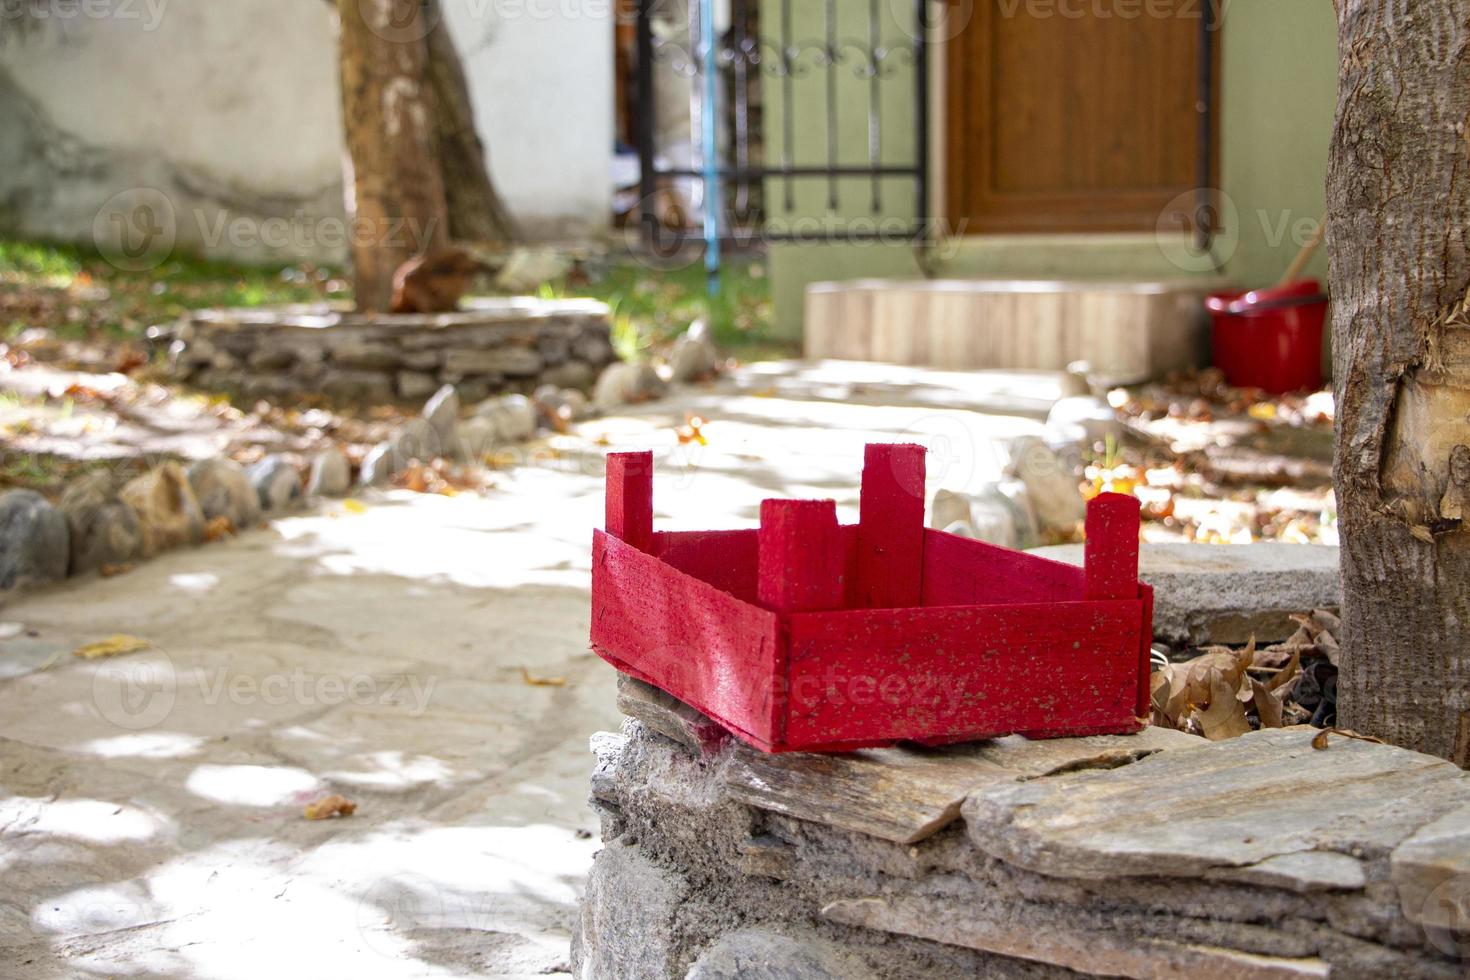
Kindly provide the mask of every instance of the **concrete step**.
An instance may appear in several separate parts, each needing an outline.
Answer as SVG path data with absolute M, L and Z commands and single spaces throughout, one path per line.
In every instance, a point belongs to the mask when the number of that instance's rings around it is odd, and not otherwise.
M 805 302 L 805 353 L 810 359 L 831 358 L 960 369 L 1065 370 L 1072 362 L 1087 361 L 1094 373 L 1116 383 L 1136 382 L 1206 363 L 1208 333 L 1203 298 L 1224 285 L 1218 280 L 1197 278 L 1172 281 L 1098 281 L 986 279 L 914 280 L 874 279 L 815 283 L 807 287 Z

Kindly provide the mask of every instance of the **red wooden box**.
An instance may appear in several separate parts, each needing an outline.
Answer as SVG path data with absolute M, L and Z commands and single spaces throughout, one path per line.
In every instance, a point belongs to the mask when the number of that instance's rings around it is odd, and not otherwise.
M 620 670 L 665 690 L 763 751 L 838 751 L 910 741 L 939 745 L 1017 733 L 1036 738 L 1137 732 L 1147 711 L 1153 591 L 1137 579 L 1139 504 L 1133 497 L 1106 493 L 1088 504 L 1084 569 L 924 528 L 924 448 L 910 445 L 869 445 L 866 450 L 858 525 L 838 525 L 833 501 L 764 500 L 759 530 L 657 533 L 652 526 L 652 453 L 612 454 L 607 463 L 607 530 L 594 532 L 591 637 L 592 649 Z

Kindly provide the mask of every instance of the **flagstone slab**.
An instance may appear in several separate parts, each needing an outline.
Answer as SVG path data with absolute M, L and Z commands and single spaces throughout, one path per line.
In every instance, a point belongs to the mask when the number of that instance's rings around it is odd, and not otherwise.
M 1336 609 L 1340 604 L 1339 558 L 1337 547 L 1259 542 L 1246 545 L 1226 545 L 1175 543 L 1145 543 L 1140 550 L 1140 578 L 1155 588 L 1154 631 L 1157 640 L 1182 644 L 1244 644 L 1253 636 L 1264 644 L 1288 639 L 1298 628 L 1289 616 L 1319 609 Z M 1061 545 L 1035 549 L 1032 554 L 1081 566 L 1083 562 L 1083 545 Z
M 834 901 L 821 909 L 822 916 L 830 921 L 916 937 L 1066 968 L 1085 974 L 1151 980 L 1166 977 L 1188 977 L 1192 980 L 1326 980 L 1331 967 L 1320 959 L 1264 956 L 1241 951 L 1084 928 L 1038 928 L 1015 916 L 990 916 L 987 909 L 962 908 L 953 903 L 914 897 L 873 898 Z
M 1398 890 L 1403 914 L 1412 921 L 1427 927 L 1460 933 L 1464 952 L 1470 955 L 1470 805 L 1448 813 L 1423 827 L 1394 851 L 1390 860 L 1392 880 Z
M 1257 731 L 1236 739 L 1157 754 L 1126 767 L 988 787 L 971 796 L 962 807 L 970 839 L 983 852 L 1017 866 L 1046 875 L 1099 879 L 1117 876 L 1198 876 L 1220 869 L 1267 865 L 1258 871 L 1297 880 L 1302 890 L 1322 883 L 1323 872 L 1315 861 L 1281 862 L 1283 856 L 1312 852 L 1384 856 L 1428 823 L 1470 801 L 1470 775 L 1440 759 L 1388 746 L 1350 739 L 1334 739 L 1327 750 L 1314 749 L 1312 728 Z M 1330 874 L 1349 876 L 1339 863 Z

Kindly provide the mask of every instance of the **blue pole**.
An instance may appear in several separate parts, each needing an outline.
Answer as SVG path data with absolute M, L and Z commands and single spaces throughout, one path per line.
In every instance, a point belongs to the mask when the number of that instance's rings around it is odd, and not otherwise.
M 721 256 L 720 250 L 719 213 L 722 197 L 719 179 L 717 125 L 718 64 L 715 40 L 714 11 L 714 0 L 700 0 L 701 45 L 703 52 L 704 78 L 703 110 L 701 114 L 702 134 L 704 201 L 703 232 L 705 244 L 705 265 L 708 291 L 711 296 L 718 294 Z

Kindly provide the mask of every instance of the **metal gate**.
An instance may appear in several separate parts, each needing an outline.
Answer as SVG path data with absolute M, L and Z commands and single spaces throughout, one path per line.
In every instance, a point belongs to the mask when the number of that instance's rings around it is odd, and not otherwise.
M 638 220 L 643 245 L 663 252 L 702 240 L 706 265 L 712 276 L 718 273 L 722 245 L 784 241 L 854 241 L 883 235 L 867 223 L 830 222 L 810 232 L 767 227 L 768 200 L 779 200 L 785 213 L 795 212 L 799 182 L 825 182 L 828 216 L 854 204 L 843 195 L 852 192 L 853 178 L 866 179 L 863 207 L 874 216 L 885 213 L 885 181 L 903 177 L 912 182 L 915 204 L 912 224 L 905 232 L 916 239 L 924 233 L 929 218 L 928 155 L 928 65 L 926 0 L 768 0 L 636 0 L 636 138 L 640 169 Z M 656 122 L 659 113 L 657 72 L 674 72 L 686 80 L 691 94 L 691 144 L 687 165 L 661 159 Z M 677 180 L 699 186 L 702 205 L 698 239 L 687 227 L 670 229 L 658 214 L 658 196 Z M 855 98 L 864 99 L 864 153 L 856 160 L 841 153 L 844 110 L 850 118 Z M 885 87 L 900 81 L 913 87 L 912 116 L 885 119 Z M 913 151 L 898 164 L 884 159 L 884 133 L 888 127 L 912 127 Z M 819 128 L 824 154 L 799 159 L 797 133 Z M 797 92 L 803 85 L 820 87 L 822 111 L 801 113 Z M 751 104 L 773 99 L 779 106 L 779 133 L 766 134 L 765 115 Z M 904 17 L 910 26 L 894 37 L 895 17 Z M 767 159 L 768 135 L 776 138 L 775 159 Z M 805 103 L 817 103 L 815 89 L 803 89 Z

